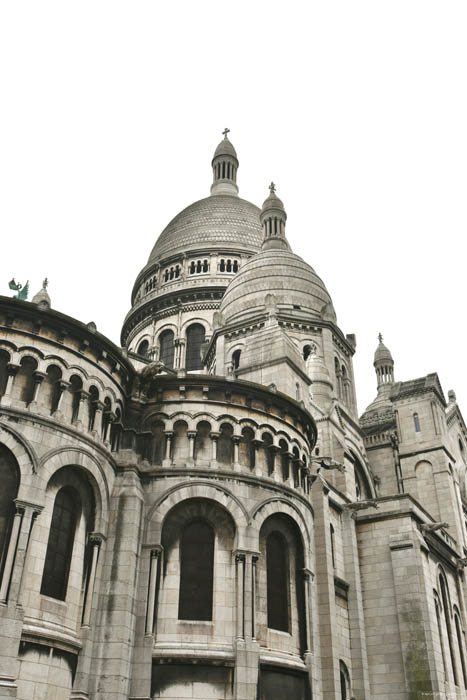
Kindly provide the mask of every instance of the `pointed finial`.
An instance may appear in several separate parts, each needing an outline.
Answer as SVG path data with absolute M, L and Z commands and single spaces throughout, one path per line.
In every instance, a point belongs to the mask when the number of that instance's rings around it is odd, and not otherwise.
M 269 189 L 271 194 L 275 194 L 276 190 L 276 186 L 274 182 L 271 182 Z
M 231 130 L 227 128 L 226 127 L 222 133 L 224 135 L 224 139 L 227 139 L 227 135 L 230 131 Z
M 47 289 L 48 283 L 48 278 L 46 277 L 43 281 L 42 283 L 43 287 L 43 289 Z
M 383 337 L 381 333 L 378 334 L 378 339 L 381 344 L 383 340 Z

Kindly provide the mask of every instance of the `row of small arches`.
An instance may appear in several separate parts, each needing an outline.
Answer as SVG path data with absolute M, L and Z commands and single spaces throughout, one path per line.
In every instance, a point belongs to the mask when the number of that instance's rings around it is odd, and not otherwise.
M 301 488 L 309 492 L 308 467 L 309 458 L 297 445 L 291 444 L 284 438 L 274 437 L 270 432 L 255 430 L 247 426 L 242 428 L 239 433 L 235 433 L 231 423 L 221 422 L 215 432 L 208 421 L 200 421 L 194 430 L 190 432 L 187 421 L 177 420 L 170 431 L 162 421 L 156 422 L 152 429 L 152 440 L 147 443 L 145 458 L 152 464 L 160 467 L 167 460 L 172 464 L 183 464 L 192 460 L 195 464 L 208 466 L 212 461 L 225 466 L 238 464 L 253 472 L 273 477 L 276 473 L 283 482 L 287 482 L 295 488 Z
M 81 421 L 82 426 L 89 431 L 96 431 L 103 440 L 111 440 L 109 427 L 112 422 L 120 424 L 122 414 L 121 407 L 117 405 L 94 384 L 86 380 L 86 388 L 82 377 L 78 373 L 64 375 L 61 368 L 55 364 L 50 364 L 45 367 L 45 372 L 38 372 L 38 364 L 36 358 L 26 355 L 21 358 L 19 365 L 10 385 L 9 399 L 23 402 L 27 406 L 34 402 L 43 413 L 52 416 L 59 411 L 64 420 L 69 420 L 72 424 Z M 5 394 L 8 386 L 9 366 L 9 354 L 5 351 L 0 349 L 0 397 Z M 100 421 L 95 420 L 99 410 Z

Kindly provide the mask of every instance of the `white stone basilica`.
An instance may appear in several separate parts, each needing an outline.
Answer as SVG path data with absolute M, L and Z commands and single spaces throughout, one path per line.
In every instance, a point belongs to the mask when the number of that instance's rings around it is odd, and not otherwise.
M 237 196 L 238 157 L 226 131 L 212 159 L 213 179 L 210 196 L 187 207 L 165 227 L 136 280 L 119 347 L 87 325 L 54 310 L 45 285 L 31 302 L 0 296 L 0 697 L 22 700 L 148 700 L 155 698 L 214 700 L 418 700 L 467 697 L 466 604 L 467 526 L 467 431 L 453 391 L 445 398 L 436 373 L 406 382 L 395 381 L 393 357 L 380 338 L 374 360 L 378 395 L 360 418 L 357 413 L 352 362 L 357 340 L 339 329 L 331 297 L 313 268 L 292 252 L 286 237 L 286 211 L 273 186 L 261 209 Z

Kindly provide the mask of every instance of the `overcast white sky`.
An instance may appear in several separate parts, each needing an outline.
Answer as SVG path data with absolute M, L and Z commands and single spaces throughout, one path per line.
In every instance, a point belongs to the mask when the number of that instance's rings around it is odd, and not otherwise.
M 374 398 L 376 388 L 372 363 L 379 330 L 394 355 L 396 379 L 405 380 L 438 370 L 445 392 L 454 387 L 467 420 L 465 289 L 467 210 L 467 2 L 425 0 L 286 2 L 184 2 L 26 1 L 0 5 L 0 228 L 1 234 L 0 293 L 9 295 L 8 279 L 29 280 L 33 296 L 47 275 L 53 307 L 84 322 L 95 321 L 99 330 L 119 345 L 120 326 L 129 307 L 131 287 L 158 234 L 179 210 L 210 192 L 212 154 L 226 125 L 239 155 L 239 195 L 261 205 L 272 178 L 288 212 L 287 233 L 294 251 L 304 257 L 324 280 L 333 299 L 341 329 L 358 335 L 355 365 L 360 412 Z

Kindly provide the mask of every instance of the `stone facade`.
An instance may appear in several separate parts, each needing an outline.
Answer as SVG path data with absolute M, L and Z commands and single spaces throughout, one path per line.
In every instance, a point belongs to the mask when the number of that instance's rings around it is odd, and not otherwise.
M 467 560 L 466 428 L 453 391 L 446 400 L 436 374 L 406 382 L 395 382 L 393 357 L 381 340 L 374 356 L 378 395 L 359 419 L 352 362 L 356 336 L 340 331 L 330 295 L 315 270 L 292 252 L 285 236 L 287 213 L 272 184 L 262 210 L 238 197 L 238 156 L 226 134 L 214 154 L 212 195 L 178 214 L 159 237 L 133 288 L 132 307 L 124 321 L 120 348 L 88 326 L 53 310 L 45 287 L 31 302 L 0 297 L 0 698 L 68 700 L 214 699 L 381 700 L 467 698 L 465 575 Z

